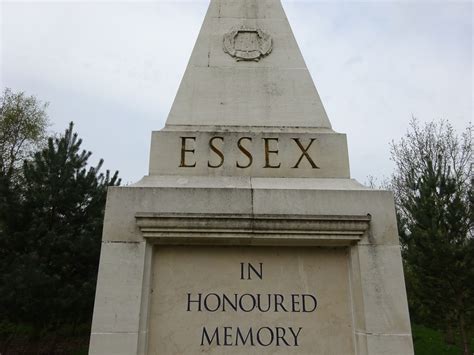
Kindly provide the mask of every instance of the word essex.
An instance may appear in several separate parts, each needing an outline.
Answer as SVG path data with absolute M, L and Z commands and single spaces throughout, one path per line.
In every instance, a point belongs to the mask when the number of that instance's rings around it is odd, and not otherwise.
M 263 155 L 263 168 L 268 169 L 277 169 L 281 167 L 282 163 L 279 156 L 279 138 L 262 138 L 257 140 L 251 137 L 243 136 L 235 143 L 240 156 L 236 157 L 235 166 L 240 169 L 249 169 L 254 163 L 254 153 L 250 147 L 261 146 L 261 151 Z M 320 169 L 309 152 L 317 138 L 305 139 L 303 142 L 301 138 L 291 138 L 294 147 L 301 153 L 295 157 L 293 162 L 288 162 L 293 169 L 298 169 L 303 163 L 308 164 L 313 169 Z M 208 145 L 212 158 L 207 163 L 208 168 L 215 169 L 221 168 L 227 160 L 224 153 L 226 144 L 224 136 L 213 136 L 208 141 Z M 194 168 L 198 163 L 196 156 L 196 149 L 195 147 L 197 138 L 192 136 L 180 137 L 181 141 L 180 168 Z

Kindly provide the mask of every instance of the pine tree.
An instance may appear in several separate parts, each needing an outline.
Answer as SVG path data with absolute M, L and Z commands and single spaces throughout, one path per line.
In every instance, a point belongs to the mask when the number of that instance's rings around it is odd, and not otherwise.
M 412 130 L 400 143 L 393 145 L 393 157 L 397 165 L 397 172 L 393 177 L 392 184 L 396 198 L 400 232 L 411 315 L 415 321 L 436 327 L 450 333 L 454 329 L 458 329 L 461 336 L 464 354 L 470 354 L 468 331 L 474 323 L 474 240 L 472 236 L 472 205 L 469 200 L 472 189 L 470 174 L 472 157 L 471 130 L 469 126 L 461 140 L 456 136 L 451 126 L 445 122 L 427 124 L 422 130 L 414 120 Z
M 10 211 L 3 210 L 3 214 L 7 216 L 0 246 L 1 269 L 0 276 L 0 316 L 12 321 L 31 324 L 38 330 L 55 329 L 64 324 L 74 325 L 90 321 L 93 305 L 107 187 L 121 184 L 117 173 L 99 173 L 103 163 L 102 159 L 96 167 L 87 167 L 91 153 L 81 149 L 82 140 L 73 131 L 73 123 L 60 138 L 49 138 L 47 147 L 35 154 L 33 159 L 25 161 L 23 169 L 23 178 L 21 182 L 21 197 L 15 201 L 11 200 L 9 205 Z

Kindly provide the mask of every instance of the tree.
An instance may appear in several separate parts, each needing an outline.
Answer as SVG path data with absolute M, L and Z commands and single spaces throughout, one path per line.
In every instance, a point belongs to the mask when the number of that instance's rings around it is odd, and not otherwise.
M 11 176 L 15 168 L 20 168 L 23 161 L 45 138 L 46 129 L 48 125 L 48 118 L 46 113 L 47 103 L 42 103 L 33 96 L 28 96 L 23 92 L 14 93 L 7 87 L 0 98 L 0 173 L 5 176 Z
M 0 237 L 0 319 L 7 319 L 13 322 L 32 325 L 37 330 L 54 330 L 65 324 L 75 325 L 90 321 L 93 305 L 107 187 L 121 184 L 116 171 L 112 176 L 108 171 L 101 173 L 102 160 L 94 167 L 87 167 L 91 153 L 80 148 L 82 142 L 74 132 L 72 122 L 63 135 L 58 138 L 49 138 L 47 146 L 24 163 L 20 197 L 13 201 L 8 207 L 4 231 Z
M 411 123 L 410 131 L 397 143 L 392 143 L 392 158 L 396 165 L 396 171 L 393 175 L 391 184 L 395 194 L 400 234 L 411 314 L 414 320 L 443 329 L 448 333 L 455 328 L 459 329 L 464 354 L 470 354 L 468 330 L 474 323 L 474 245 L 472 219 L 472 176 L 471 172 L 472 156 L 472 127 L 469 125 L 461 136 L 457 136 L 452 126 L 446 121 L 425 124 L 422 128 L 414 118 Z

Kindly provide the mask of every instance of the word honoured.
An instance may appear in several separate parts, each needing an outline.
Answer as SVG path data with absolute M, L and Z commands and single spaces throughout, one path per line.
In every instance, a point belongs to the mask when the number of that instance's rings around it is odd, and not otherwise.
M 186 312 L 227 313 L 240 313 L 244 314 L 257 313 L 262 315 L 270 313 L 292 313 L 309 314 L 315 312 L 318 306 L 316 295 L 308 293 L 303 294 L 293 293 L 286 295 L 278 293 L 254 293 L 250 292 L 229 294 L 216 292 L 196 293 L 187 292 L 186 297 Z M 303 329 L 302 327 L 262 326 L 257 327 L 227 326 L 203 326 L 201 330 L 200 346 L 246 346 L 267 347 L 271 346 L 280 347 L 300 347 L 299 337 Z M 244 281 L 254 280 L 258 283 L 264 279 L 264 266 L 262 262 L 257 265 L 249 263 L 239 263 L 239 280 Z
M 264 169 L 277 169 L 283 165 L 279 159 L 279 147 L 278 149 L 279 138 L 262 138 L 261 141 L 263 152 Z M 296 169 L 300 168 L 303 161 L 308 162 L 312 169 L 320 169 L 309 152 L 317 138 L 311 138 L 306 142 L 302 142 L 300 138 L 291 138 L 291 140 L 301 153 L 294 162 L 291 162 L 291 168 Z M 249 147 L 253 142 L 253 138 L 244 136 L 239 139 L 236 145 L 240 155 L 235 162 L 235 166 L 240 169 L 249 169 L 254 163 L 254 154 Z M 180 168 L 193 168 L 197 166 L 195 154 L 195 149 L 196 137 L 190 136 L 185 137 L 180 137 L 181 141 Z M 214 136 L 209 139 L 208 144 L 210 150 L 218 161 L 214 162 L 208 161 L 207 166 L 211 169 L 217 169 L 223 167 L 226 160 L 226 158 L 223 152 L 223 147 L 225 143 L 225 138 L 221 136 Z
M 317 300 L 315 296 L 310 294 L 292 294 L 287 296 L 280 294 L 253 294 L 249 293 L 241 294 L 232 294 L 232 295 L 212 293 L 205 294 L 199 293 L 195 295 L 187 293 L 187 311 L 208 312 L 212 313 L 217 312 L 239 312 L 248 313 L 253 312 L 266 313 L 270 312 L 277 313 L 311 313 L 315 311 L 317 307 Z

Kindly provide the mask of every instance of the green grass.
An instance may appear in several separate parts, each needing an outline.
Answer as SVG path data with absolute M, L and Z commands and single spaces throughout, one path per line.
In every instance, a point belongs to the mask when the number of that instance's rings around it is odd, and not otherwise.
M 88 355 L 88 347 L 85 348 L 76 350 L 72 355 Z
M 450 345 L 445 343 L 443 337 L 442 333 L 436 330 L 432 329 L 422 326 L 417 325 L 413 325 L 412 328 L 415 351 L 415 355 L 460 355 L 463 353 L 461 348 L 459 344 L 459 338 L 456 345 Z M 474 338 L 471 338 L 471 350 L 474 349 Z

